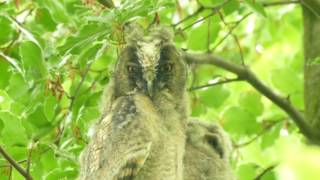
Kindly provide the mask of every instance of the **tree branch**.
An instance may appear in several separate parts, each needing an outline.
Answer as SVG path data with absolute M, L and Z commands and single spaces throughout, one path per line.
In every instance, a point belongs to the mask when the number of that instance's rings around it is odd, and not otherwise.
M 278 164 L 273 164 L 275 165 L 272 165 L 263 170 L 261 173 L 256 176 L 254 180 L 259 180 L 268 172 L 274 169 L 277 165 Z
M 228 83 L 233 82 L 239 81 L 243 81 L 243 79 L 239 78 L 235 78 L 233 79 L 227 79 L 213 83 L 207 83 L 209 84 L 193 87 L 192 86 L 189 90 L 188 88 L 188 91 L 192 91 L 200 89 L 214 86 Z
M 30 174 L 17 163 L 7 152 L 3 149 L 1 145 L 0 146 L 0 153 L 20 174 L 25 177 L 26 180 L 31 180 L 33 179 Z
M 282 98 L 256 77 L 256 76 L 248 67 L 235 64 L 231 62 L 211 54 L 196 54 L 184 53 L 183 55 L 187 63 L 192 64 L 208 64 L 217 66 L 231 72 L 235 74 L 240 78 L 245 80 L 251 85 L 258 91 L 274 103 L 288 114 L 299 128 L 302 133 L 309 139 L 315 141 L 319 141 L 320 137 L 319 133 L 316 132 L 305 119 L 303 115 L 297 110 L 291 104 L 286 98 Z
M 316 16 L 319 18 L 320 18 L 320 1 L 318 0 L 301 0 L 301 4 L 304 6 L 311 12 Z

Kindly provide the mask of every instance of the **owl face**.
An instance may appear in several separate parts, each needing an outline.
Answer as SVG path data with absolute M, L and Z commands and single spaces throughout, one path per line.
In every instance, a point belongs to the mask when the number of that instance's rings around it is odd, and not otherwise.
M 143 37 L 132 43 L 128 44 L 123 50 L 117 64 L 115 72 L 115 82 L 119 83 L 117 92 L 123 95 L 132 92 L 140 92 L 152 97 L 164 91 L 174 94 L 178 94 L 185 90 L 186 74 L 186 67 L 177 49 L 171 42 L 156 36 L 149 36 Z

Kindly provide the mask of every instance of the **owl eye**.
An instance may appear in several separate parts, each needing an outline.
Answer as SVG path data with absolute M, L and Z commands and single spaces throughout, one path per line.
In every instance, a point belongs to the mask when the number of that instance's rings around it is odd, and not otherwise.
M 127 68 L 128 72 L 136 72 L 138 69 L 138 67 L 130 65 L 128 65 Z
M 159 71 L 166 72 L 164 71 L 169 72 L 172 70 L 172 64 L 163 64 L 165 65 L 161 65 L 159 69 L 161 70 Z

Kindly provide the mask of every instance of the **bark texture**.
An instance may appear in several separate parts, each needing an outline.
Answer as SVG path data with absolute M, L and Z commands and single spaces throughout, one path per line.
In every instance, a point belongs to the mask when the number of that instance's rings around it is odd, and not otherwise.
M 303 7 L 304 27 L 304 47 L 305 59 L 304 74 L 305 82 L 304 86 L 305 92 L 305 116 L 307 121 L 312 125 L 314 132 L 318 132 L 319 135 L 320 125 L 320 15 L 319 17 L 320 9 L 320 0 L 306 0 L 302 2 Z

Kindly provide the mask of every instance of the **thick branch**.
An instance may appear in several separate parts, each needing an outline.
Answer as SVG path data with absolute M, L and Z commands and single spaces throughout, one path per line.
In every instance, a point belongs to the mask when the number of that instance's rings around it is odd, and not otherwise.
M 184 57 L 188 64 L 209 64 L 217 66 L 231 72 L 235 74 L 240 78 L 246 80 L 250 84 L 258 91 L 278 106 L 282 109 L 289 115 L 299 128 L 304 135 L 311 140 L 320 139 L 319 137 L 320 135 L 313 131 L 312 127 L 308 124 L 301 113 L 292 106 L 290 102 L 286 99 L 281 97 L 273 91 L 266 85 L 256 77 L 256 76 L 250 69 L 245 66 L 238 65 L 216 56 L 209 54 L 194 54 L 184 53 Z
M 32 180 L 32 178 L 29 173 L 18 164 L 7 152 L 3 149 L 1 145 L 0 146 L 0 155 L 1 153 L 3 157 L 18 171 L 21 175 L 25 177 L 26 180 Z
M 302 5 L 304 6 L 316 16 L 319 18 L 320 18 L 320 0 L 301 0 Z

